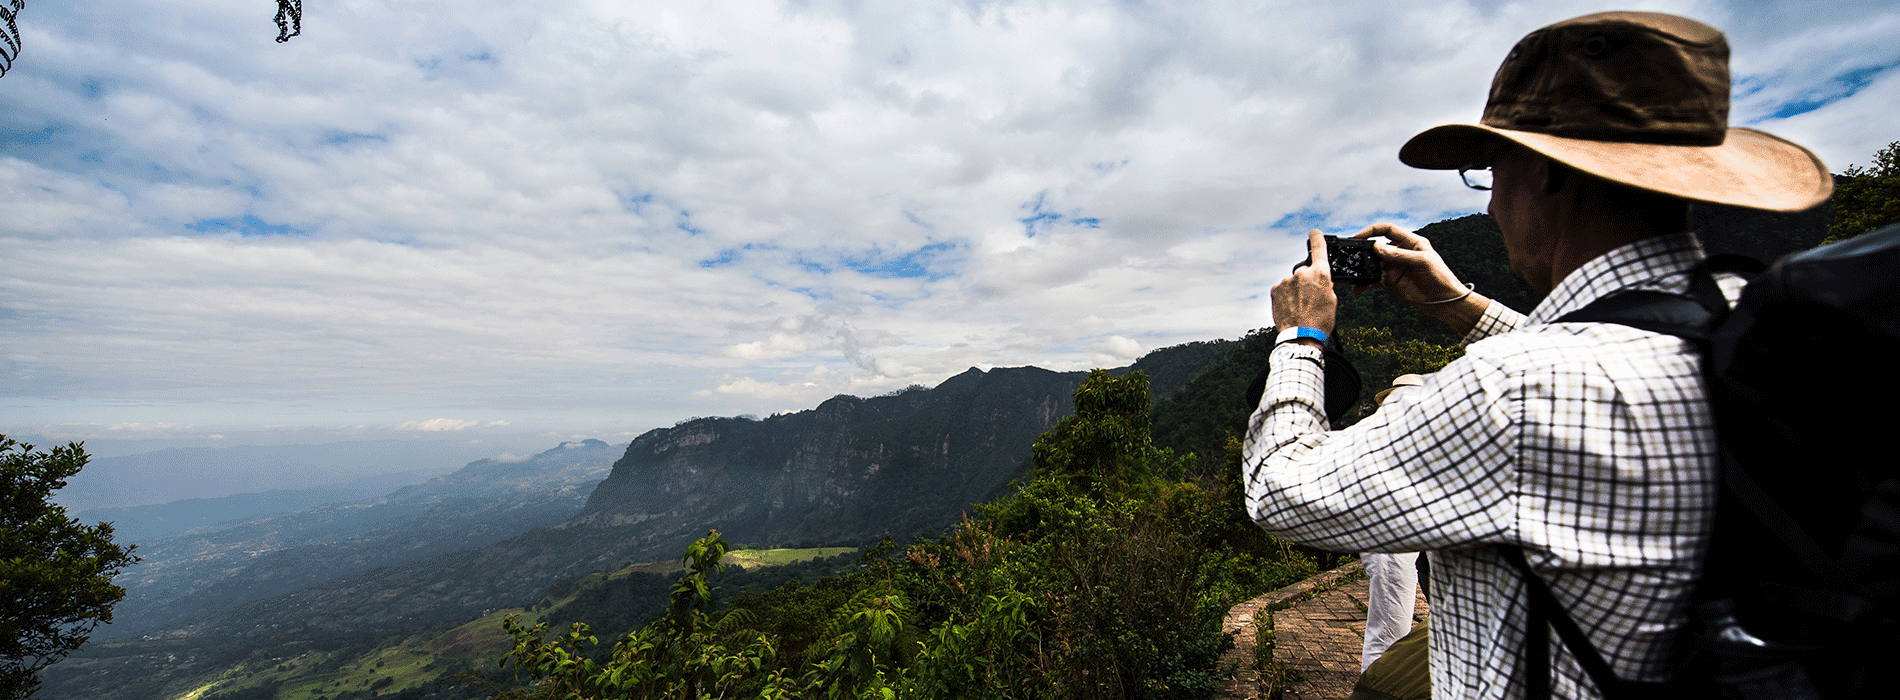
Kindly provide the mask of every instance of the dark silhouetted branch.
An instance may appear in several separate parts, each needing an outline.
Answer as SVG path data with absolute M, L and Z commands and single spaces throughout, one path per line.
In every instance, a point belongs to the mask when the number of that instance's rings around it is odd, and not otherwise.
M 292 37 L 300 35 L 301 29 L 302 0 L 278 0 L 278 11 L 275 17 L 275 21 L 280 31 L 276 40 L 279 44 L 286 42 Z M 13 0 L 17 3 L 23 0 Z
M 24 8 L 24 0 L 0 0 L 0 22 L 4 22 L 4 29 L 0 29 L 0 76 L 4 76 L 19 53 L 21 46 L 21 39 L 15 16 Z

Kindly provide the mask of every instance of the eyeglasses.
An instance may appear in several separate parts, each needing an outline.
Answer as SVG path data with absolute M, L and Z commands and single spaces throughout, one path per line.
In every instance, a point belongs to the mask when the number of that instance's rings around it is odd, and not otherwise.
M 1473 190 L 1488 191 L 1492 189 L 1493 179 L 1493 173 L 1488 166 L 1459 168 L 1459 173 L 1465 185 Z
M 1458 171 L 1465 185 L 1473 190 L 1488 191 L 1493 188 L 1493 173 L 1490 165 L 1501 155 L 1515 147 L 1513 142 L 1501 139 L 1500 142 L 1490 147 L 1481 157 Z

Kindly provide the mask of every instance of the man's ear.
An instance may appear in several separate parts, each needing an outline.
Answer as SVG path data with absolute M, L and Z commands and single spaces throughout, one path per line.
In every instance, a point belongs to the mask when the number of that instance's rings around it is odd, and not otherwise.
M 1572 173 L 1570 167 L 1547 157 L 1539 156 L 1537 165 L 1534 170 L 1535 176 L 1541 180 L 1541 191 L 1546 195 L 1553 195 L 1563 190 Z

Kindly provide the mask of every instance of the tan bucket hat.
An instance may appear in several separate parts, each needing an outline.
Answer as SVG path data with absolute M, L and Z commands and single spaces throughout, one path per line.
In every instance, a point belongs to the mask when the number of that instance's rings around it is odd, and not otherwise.
M 1571 19 L 1536 30 L 1519 41 L 1497 71 L 1480 125 L 1453 124 L 1435 127 L 1413 137 L 1400 151 L 1400 161 L 1415 168 L 1447 170 L 1474 166 L 1502 137 L 1571 166 L 1618 183 L 1689 199 L 1774 211 L 1803 211 L 1828 199 L 1834 184 L 1821 159 L 1799 145 L 1761 131 L 1727 127 L 1729 101 L 1728 46 L 1722 32 L 1699 22 L 1667 14 L 1640 12 L 1605 12 Z
M 1416 374 L 1404 374 L 1395 378 L 1390 387 L 1377 393 L 1374 398 L 1374 404 L 1383 404 L 1386 398 L 1398 388 L 1405 386 L 1423 386 L 1423 376 Z

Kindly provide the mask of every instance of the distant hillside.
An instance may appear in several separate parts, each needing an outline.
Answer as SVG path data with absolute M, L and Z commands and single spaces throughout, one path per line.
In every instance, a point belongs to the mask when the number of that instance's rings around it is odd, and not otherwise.
M 75 513 L 72 517 L 84 523 L 109 522 L 113 524 L 115 540 L 124 543 L 150 543 L 194 530 L 228 527 L 263 516 L 292 513 L 319 506 L 377 497 L 400 487 L 429 480 L 436 472 L 415 471 L 376 475 L 330 486 L 301 489 L 279 489 L 214 498 L 195 498 L 141 506 L 96 508 Z
M 565 443 L 521 462 L 478 460 L 453 473 L 376 498 L 201 529 L 189 535 L 140 544 L 143 562 L 130 568 L 114 582 L 128 589 L 128 597 L 116 607 L 114 623 L 99 630 L 101 639 L 141 634 L 214 612 L 372 568 L 493 543 L 573 516 L 594 484 L 604 477 L 617 449 L 597 439 Z

